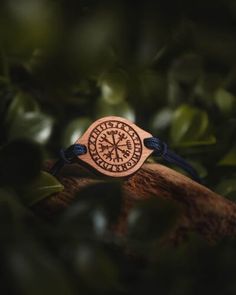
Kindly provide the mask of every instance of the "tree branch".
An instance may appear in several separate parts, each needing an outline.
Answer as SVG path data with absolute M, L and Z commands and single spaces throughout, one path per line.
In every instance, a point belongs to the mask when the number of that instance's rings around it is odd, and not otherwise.
M 234 236 L 236 233 L 236 204 L 215 193 L 207 188 L 193 181 L 187 177 L 165 166 L 158 164 L 144 164 L 138 172 L 123 182 L 123 205 L 121 215 L 115 229 L 118 234 L 124 235 L 126 231 L 127 224 L 126 224 L 128 212 L 138 201 L 148 199 L 152 197 L 163 198 L 177 202 L 183 208 L 180 219 L 170 237 L 175 241 L 182 240 L 190 230 L 199 233 L 205 238 L 210 241 L 217 240 L 225 236 Z M 48 198 L 43 200 L 33 207 L 36 212 L 44 216 L 53 217 L 61 212 L 72 203 L 77 193 L 82 189 L 90 185 L 102 181 L 101 177 L 99 178 L 84 168 L 77 164 L 65 166 L 58 178 L 65 186 L 64 191 L 53 195 Z M 48 162 L 46 166 L 46 170 L 51 166 L 52 162 Z

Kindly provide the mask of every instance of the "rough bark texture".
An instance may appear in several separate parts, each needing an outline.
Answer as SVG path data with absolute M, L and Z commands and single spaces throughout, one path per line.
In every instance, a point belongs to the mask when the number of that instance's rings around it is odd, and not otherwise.
M 225 236 L 234 236 L 236 233 L 236 204 L 228 200 L 179 173 L 160 164 L 145 164 L 136 174 L 123 181 L 123 206 L 121 215 L 115 229 L 117 233 L 123 235 L 126 231 L 126 223 L 128 212 L 138 201 L 153 197 L 162 198 L 166 198 L 181 205 L 183 209 L 180 219 L 175 229 L 171 234 L 171 238 L 175 241 L 181 240 L 190 230 L 199 233 L 208 240 L 213 241 L 221 238 Z M 102 180 L 89 172 L 77 164 L 73 164 L 64 168 L 58 177 L 65 187 L 64 191 L 53 195 L 34 206 L 34 210 L 39 213 L 50 218 L 58 214 L 71 204 L 78 192 L 85 187 Z M 51 166 L 51 162 L 47 162 L 46 170 Z

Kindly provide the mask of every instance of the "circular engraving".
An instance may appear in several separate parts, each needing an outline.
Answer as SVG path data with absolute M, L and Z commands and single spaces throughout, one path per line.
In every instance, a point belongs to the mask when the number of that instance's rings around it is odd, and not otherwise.
M 114 120 L 109 120 L 101 123 L 96 126 L 91 132 L 88 139 L 88 149 L 92 159 L 99 167 L 106 171 L 120 173 L 127 171 L 136 166 L 140 159 L 142 154 L 142 143 L 140 138 L 137 133 L 132 127 L 125 123 L 120 121 Z

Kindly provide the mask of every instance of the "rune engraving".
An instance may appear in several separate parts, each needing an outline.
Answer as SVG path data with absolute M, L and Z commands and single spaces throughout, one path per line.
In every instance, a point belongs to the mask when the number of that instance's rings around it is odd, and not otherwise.
M 110 120 L 101 123 L 94 128 L 89 136 L 88 145 L 89 150 L 91 157 L 95 163 L 103 169 L 107 171 L 121 173 L 125 171 L 129 170 L 135 166 L 139 161 L 141 157 L 142 151 L 142 144 L 140 139 L 136 131 L 132 127 L 127 124 L 123 122 Z

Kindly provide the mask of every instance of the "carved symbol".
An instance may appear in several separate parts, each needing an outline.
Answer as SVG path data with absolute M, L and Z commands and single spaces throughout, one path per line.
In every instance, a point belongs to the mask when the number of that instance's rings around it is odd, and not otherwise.
M 124 132 L 118 132 L 117 130 L 113 130 L 109 131 L 109 130 L 103 133 L 99 141 L 99 149 L 102 153 L 105 152 L 104 157 L 115 163 L 118 162 L 123 162 L 125 157 L 126 159 L 130 154 L 131 147 L 131 143 L 130 140 L 125 140 L 128 138 L 125 134 Z
M 91 156 L 95 163 L 105 170 L 116 171 L 120 172 L 129 170 L 137 164 L 141 156 L 142 148 L 141 140 L 135 130 L 128 125 L 123 122 L 115 121 L 108 121 L 104 122 L 97 126 L 91 131 L 89 139 L 89 148 L 92 144 L 92 148 L 90 152 Z

